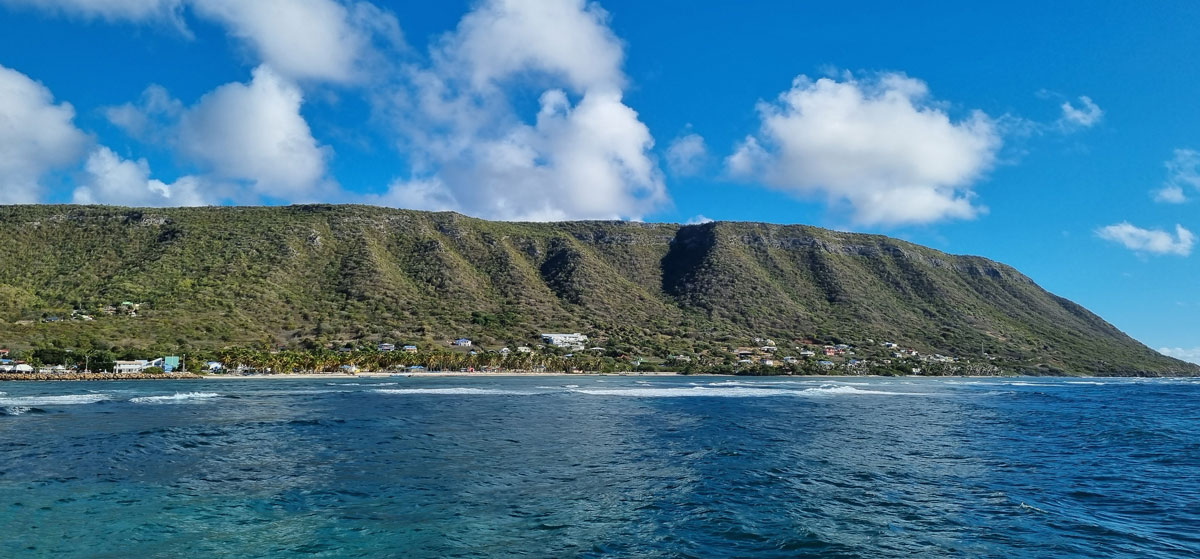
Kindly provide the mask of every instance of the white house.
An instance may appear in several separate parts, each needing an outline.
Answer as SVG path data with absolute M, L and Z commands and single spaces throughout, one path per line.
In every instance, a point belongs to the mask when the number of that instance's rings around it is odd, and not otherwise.
M 465 338 L 460 338 L 453 341 L 451 345 L 462 347 L 468 347 L 472 346 L 472 340 Z
M 34 371 L 33 367 L 27 364 L 18 364 L 13 367 L 13 372 L 20 373 L 31 373 Z
M 135 374 L 143 372 L 149 365 L 148 360 L 136 360 L 132 361 L 116 361 L 113 368 L 113 372 L 118 374 L 125 373 Z
M 585 334 L 577 333 L 566 334 L 564 333 L 543 333 L 541 336 L 543 341 L 552 346 L 577 350 L 585 349 L 588 338 Z
M 377 350 L 381 352 L 390 352 L 395 350 L 395 345 L 391 343 L 379 343 L 377 346 Z

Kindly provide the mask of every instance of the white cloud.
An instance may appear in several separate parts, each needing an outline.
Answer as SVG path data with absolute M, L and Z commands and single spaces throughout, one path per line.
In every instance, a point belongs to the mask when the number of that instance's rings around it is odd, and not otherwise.
M 434 47 L 429 68 L 412 69 L 408 77 L 411 90 L 392 98 L 401 138 L 399 143 L 413 161 L 414 175 L 394 181 L 388 192 L 373 199 L 398 206 L 456 210 L 485 217 L 514 220 L 546 220 L 592 218 L 638 218 L 668 201 L 660 170 L 649 154 L 654 142 L 648 129 L 622 100 L 621 44 L 606 26 L 606 15 L 596 5 L 574 0 L 541 1 L 497 0 L 483 3 L 463 18 L 456 31 L 443 37 Z M 540 92 L 537 115 L 520 115 L 514 98 L 530 90 Z
M 134 138 L 146 141 L 159 141 L 164 140 L 161 133 L 182 115 L 184 107 L 180 101 L 173 98 L 165 88 L 153 83 L 144 90 L 138 104 L 129 103 L 103 109 L 104 114 L 108 120 Z
M 1154 192 L 1156 201 L 1167 203 L 1180 204 L 1188 201 L 1184 187 L 1200 190 L 1200 152 L 1190 149 L 1176 149 L 1173 154 L 1173 158 L 1165 163 L 1167 170 L 1167 179 L 1162 188 Z
M 76 163 L 89 140 L 87 136 L 72 124 L 75 114 L 72 106 L 65 102 L 56 104 L 50 89 L 19 72 L 0 65 L 0 204 L 38 202 L 42 194 L 39 182 L 47 172 Z
M 182 0 L 0 0 L 1 3 L 16 7 L 33 8 L 54 13 L 92 19 L 98 18 L 109 22 L 120 21 L 133 21 L 137 22 L 156 20 L 169 21 L 182 28 Z
M 1106 226 L 1097 230 L 1097 235 L 1103 239 L 1118 243 L 1133 251 L 1160 255 L 1169 254 L 1188 256 L 1191 252 L 1195 239 L 1195 235 L 1180 225 L 1176 225 L 1175 234 L 1159 229 L 1146 229 L 1135 226 L 1127 222 Z
M 867 224 L 899 224 L 924 223 L 953 218 L 971 219 L 984 210 L 972 203 L 971 185 L 993 166 L 1002 139 L 994 121 L 978 110 L 955 123 L 940 103 L 931 100 L 925 82 L 896 73 L 887 73 L 871 79 L 858 79 L 846 74 L 841 82 L 830 78 L 813 80 L 801 74 L 776 103 L 761 102 L 758 108 L 762 123 L 759 133 L 747 137 L 725 161 L 729 172 L 736 177 L 758 181 L 803 196 L 821 196 L 834 203 L 848 204 L 856 222 Z
M 333 0 L 0 0 L 2 4 L 37 9 L 51 13 L 105 21 L 168 22 L 186 35 L 190 35 L 184 17 L 185 5 L 198 17 L 217 22 L 226 28 L 230 35 L 245 43 L 254 52 L 256 63 L 268 63 L 280 74 L 294 80 L 315 80 L 345 83 L 362 80 L 373 69 L 385 64 L 386 60 L 377 47 L 402 48 L 403 38 L 395 16 L 371 3 Z
M 1063 102 L 1061 106 L 1062 114 L 1059 121 L 1060 125 L 1065 128 L 1087 128 L 1095 125 L 1101 120 L 1103 113 L 1102 109 L 1087 96 L 1079 96 L 1080 107 L 1076 108 L 1070 101 Z
M 1181 204 L 1189 201 L 1181 187 L 1174 185 L 1167 185 L 1158 190 L 1154 191 L 1154 199 L 1158 202 L 1174 204 Z
M 668 148 L 666 155 L 668 165 L 674 175 L 681 176 L 691 176 L 700 172 L 708 159 L 708 151 L 703 137 L 693 132 L 674 139 Z
M 685 225 L 697 225 L 701 224 L 710 223 L 714 221 L 713 219 L 707 217 L 702 214 L 698 214 L 685 222 Z
M 1200 364 L 1200 347 L 1188 348 L 1183 348 L 1177 347 L 1173 348 L 1167 347 L 1158 348 L 1158 353 L 1193 363 Z
M 249 182 L 254 194 L 290 201 L 313 200 L 325 177 L 327 149 L 318 145 L 300 111 L 303 97 L 299 89 L 264 65 L 254 70 L 250 84 L 232 83 L 223 85 L 202 97 L 198 103 L 184 112 L 178 127 L 178 148 L 183 155 L 205 167 L 219 178 Z
M 195 14 L 220 22 L 228 28 L 231 34 L 249 44 L 261 60 L 282 75 L 295 80 L 323 80 L 337 82 L 349 82 L 361 79 L 366 69 L 363 64 L 373 58 L 372 42 L 377 35 L 395 47 L 402 42 L 398 24 L 393 15 L 365 2 L 348 7 L 334 0 L 191 0 Z
M 623 51 L 621 43 L 607 25 L 608 14 L 596 3 L 587 3 L 583 0 L 492 0 L 484 2 L 462 19 L 456 32 L 448 38 L 446 46 L 440 53 L 443 68 L 455 67 L 465 69 L 474 87 L 482 88 L 493 82 L 529 72 L 543 72 L 564 77 L 569 87 L 577 91 L 599 88 L 609 90 L 621 88 L 625 79 L 621 70 Z
M 190 176 L 182 177 L 173 184 L 166 184 L 150 177 L 149 165 L 143 158 L 136 161 L 123 159 L 106 146 L 99 146 L 89 156 L 84 167 L 84 177 L 73 195 L 73 203 L 92 204 L 98 203 L 133 206 L 188 206 L 205 205 L 211 203 L 204 193 L 209 189 L 201 178 Z

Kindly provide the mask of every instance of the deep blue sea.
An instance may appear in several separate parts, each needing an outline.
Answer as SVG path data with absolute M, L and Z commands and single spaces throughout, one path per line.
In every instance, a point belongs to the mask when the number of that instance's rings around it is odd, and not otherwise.
M 325 379 L 0 383 L 0 557 L 108 558 L 481 557 L 814 557 L 1179 558 L 1200 556 L 1200 380 L 1080 379 L 941 379 L 538 376 L 534 377 Z

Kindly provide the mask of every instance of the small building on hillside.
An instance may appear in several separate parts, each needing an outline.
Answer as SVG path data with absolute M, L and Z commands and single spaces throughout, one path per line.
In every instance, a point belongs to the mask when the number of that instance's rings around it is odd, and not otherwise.
M 465 338 L 460 338 L 453 341 L 452 345 L 460 347 L 468 347 L 472 346 L 472 340 Z
M 581 350 L 585 348 L 588 337 L 581 333 L 572 333 L 568 334 L 560 333 L 544 333 L 540 336 L 544 342 L 552 346 L 576 350 Z
M 532 353 L 532 349 L 530 347 L 526 346 L 518 346 L 515 350 L 519 353 Z
M 377 346 L 377 350 L 381 352 L 390 352 L 396 349 L 395 345 L 391 343 L 379 343 Z
M 416 345 L 404 345 L 401 350 L 407 353 L 417 353 L 418 349 Z

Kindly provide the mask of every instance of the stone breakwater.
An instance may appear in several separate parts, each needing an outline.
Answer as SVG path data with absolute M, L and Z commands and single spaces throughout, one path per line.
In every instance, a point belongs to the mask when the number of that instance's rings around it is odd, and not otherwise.
M 155 374 L 133 373 L 114 373 L 99 372 L 95 373 L 0 373 L 0 380 L 56 381 L 82 381 L 105 380 L 169 380 L 198 379 L 202 377 L 191 373 L 169 373 Z

